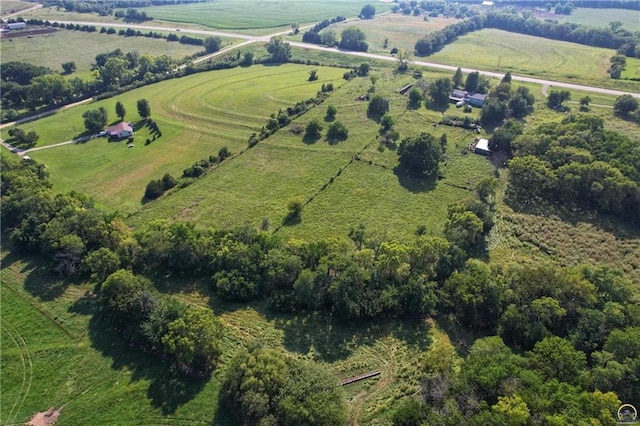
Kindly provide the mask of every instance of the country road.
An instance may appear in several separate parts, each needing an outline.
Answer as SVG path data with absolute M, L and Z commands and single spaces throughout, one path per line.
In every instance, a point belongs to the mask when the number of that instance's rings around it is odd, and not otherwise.
M 636 98 L 640 98 L 640 93 L 630 92 L 591 86 L 562 82 L 512 74 L 512 80 L 562 88 L 616 96 L 630 94 Z M 289 31 L 281 32 L 264 36 L 257 36 L 238 33 L 182 28 L 176 27 L 175 31 L 203 35 L 242 39 L 246 42 L 225 49 L 225 53 L 229 51 L 254 42 L 268 42 L 272 36 L 285 34 Z M 384 55 L 365 52 L 357 52 L 328 47 L 307 43 L 292 41 L 287 41 L 293 46 L 312 50 L 316 50 L 385 61 L 396 62 L 396 58 L 390 55 Z M 108 26 L 145 30 L 164 31 L 171 30 L 170 28 L 137 24 L 109 24 L 87 21 L 57 21 L 66 24 L 70 23 L 84 25 Z M 431 68 L 451 71 L 455 71 L 459 67 L 455 66 L 418 60 L 414 60 L 410 62 L 415 65 Z M 489 77 L 502 78 L 505 73 L 467 68 L 460 68 L 466 73 L 477 71 L 481 74 Z M 208 59 L 216 54 L 204 58 L 200 58 L 195 61 L 199 62 Z
M 267 43 L 271 37 L 288 34 L 289 30 L 263 36 L 259 36 L 230 32 L 192 29 L 176 27 L 174 29 L 167 27 L 137 24 L 125 24 L 84 21 L 55 21 L 64 24 L 107 26 L 122 28 L 128 28 L 151 31 L 172 31 L 184 33 L 240 39 L 245 41 L 238 44 L 232 45 L 213 53 L 194 59 L 192 63 L 199 63 L 252 43 Z M 589 86 L 517 75 L 512 75 L 512 80 L 542 85 L 542 91 L 546 96 L 546 89 L 551 86 L 559 88 L 570 89 L 615 96 L 620 96 L 624 94 L 629 94 L 636 98 L 640 98 L 640 93 L 630 92 L 593 86 Z M 397 62 L 395 56 L 345 50 L 302 42 L 288 41 L 290 45 L 305 49 L 322 51 L 384 61 Z M 93 100 L 89 98 L 76 103 L 67 105 L 55 110 L 49 111 L 14 122 L 1 124 L 0 129 L 51 114 L 61 109 L 65 109 Z M 418 60 L 414 60 L 409 63 L 419 66 L 456 72 L 458 67 L 456 66 Z M 482 75 L 501 79 L 505 74 L 498 72 L 468 68 L 460 68 L 465 73 L 477 71 Z M 61 143 L 47 146 L 52 147 L 73 143 L 73 140 Z M 0 145 L 8 149 L 13 149 L 5 142 L 0 140 Z M 25 151 L 17 150 L 18 155 L 24 155 Z M 308 25 L 299 29 L 303 30 L 312 26 Z M 48 147 L 42 147 L 29 150 L 44 149 Z M 183 64 L 180 68 L 187 66 Z

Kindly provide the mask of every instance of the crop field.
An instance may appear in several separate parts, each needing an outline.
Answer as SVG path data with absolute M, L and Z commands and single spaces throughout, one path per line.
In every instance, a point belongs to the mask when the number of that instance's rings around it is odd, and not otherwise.
M 59 425 L 90 424 L 121 424 L 162 425 L 211 424 L 218 411 L 217 403 L 220 383 L 227 363 L 237 348 L 258 340 L 271 347 L 324 364 L 340 379 L 375 370 L 381 371 L 380 377 L 345 387 L 352 420 L 366 423 L 372 419 L 388 416 L 399 398 L 417 392 L 423 364 L 443 362 L 443 353 L 447 354 L 445 362 L 456 364 L 459 359 L 446 334 L 434 323 L 389 320 L 356 326 L 341 326 L 322 316 L 313 314 L 294 316 L 269 314 L 261 304 L 240 307 L 220 301 L 204 287 L 192 292 L 180 293 L 177 297 L 189 303 L 212 306 L 225 328 L 220 364 L 209 380 L 183 380 L 148 356 L 122 346 L 91 315 L 97 308 L 97 300 L 87 296 L 92 286 L 61 283 L 48 274 L 36 260 L 19 260 L 4 252 L 1 293 L 2 347 L 0 370 L 2 412 L 0 421 L 4 424 L 26 423 L 36 412 L 43 412 L 52 407 L 60 410 Z
M 34 4 L 30 2 L 25 1 L 13 0 L 3 0 L 0 6 L 0 14 L 3 15 L 12 14 L 20 11 L 34 6 Z
M 46 164 L 56 190 L 65 191 L 73 189 L 84 191 L 110 210 L 131 213 L 138 209 L 148 180 L 161 178 L 167 172 L 178 178 L 183 170 L 199 160 L 216 154 L 223 145 L 236 154 L 246 148 L 249 135 L 260 131 L 270 114 L 299 101 L 313 97 L 324 82 L 332 82 L 339 87 L 343 69 L 317 67 L 320 80 L 308 83 L 308 73 L 311 67 L 296 65 L 262 66 L 196 74 L 188 77 L 166 81 L 129 92 L 113 98 L 63 111 L 50 117 L 23 126 L 24 130 L 36 130 L 40 136 L 42 145 L 66 141 L 83 129 L 82 112 L 104 105 L 113 121 L 115 102 L 120 100 L 127 110 L 126 120 L 131 120 L 136 129 L 134 148 L 127 148 L 127 142 L 109 142 L 105 139 L 97 138 L 81 144 L 73 144 L 30 153 L 31 157 Z M 151 105 L 152 117 L 162 131 L 163 136 L 147 145 L 145 140 L 153 138 L 136 114 L 136 100 L 146 98 Z
M 125 37 L 114 34 L 110 35 L 61 29 L 51 33 L 26 37 L 19 37 L 12 39 L 2 39 L 0 46 L 2 50 L 3 58 L 48 67 L 56 71 L 61 71 L 61 64 L 72 61 L 76 63 L 77 70 L 72 77 L 82 74 L 89 74 L 91 65 L 95 62 L 96 55 L 112 51 L 119 48 L 126 53 L 135 51 L 153 56 L 166 55 L 178 60 L 204 50 L 203 46 L 195 46 L 183 44 L 176 42 L 169 42 L 163 39 L 153 39 L 142 37 Z M 230 43 L 229 38 L 223 43 Z
M 435 132 L 438 137 L 443 131 L 448 134 L 451 152 L 444 170 L 445 179 L 433 187 L 394 170 L 397 164 L 397 155 L 393 149 L 381 147 L 378 141 L 378 125 L 366 115 L 367 102 L 355 100 L 370 88 L 369 78 L 350 81 L 323 103 L 243 154 L 224 163 L 217 169 L 187 187 L 146 205 L 127 221 L 133 226 L 141 225 L 156 218 L 194 221 L 203 226 L 226 227 L 247 224 L 258 227 L 266 217 L 272 228 L 284 236 L 308 237 L 345 235 L 351 227 L 363 223 L 372 230 L 387 230 L 392 237 L 411 236 L 418 225 L 425 224 L 436 234 L 441 233 L 447 205 L 452 202 L 468 199 L 476 180 L 491 173 L 492 165 L 482 157 L 458 153 L 471 141 L 470 133 L 441 127 Z M 416 111 L 406 109 L 407 98 L 394 92 L 412 78 L 387 71 L 376 91 L 391 98 L 391 114 L 396 117 L 400 138 L 432 130 L 439 119 L 440 113 L 422 108 Z M 291 126 L 304 125 L 314 118 L 323 121 L 327 104 L 333 104 L 338 110 L 336 119 L 344 123 L 349 131 L 347 140 L 331 144 L 323 138 L 317 141 L 305 141 L 302 135 L 296 135 L 289 131 Z M 300 223 L 285 223 L 287 201 L 294 197 L 300 197 L 306 202 Z
M 284 1 L 266 0 L 257 1 L 249 0 L 222 0 L 214 2 L 179 5 L 149 7 L 144 9 L 148 14 L 156 19 L 180 23 L 194 23 L 213 28 L 231 30 L 261 30 L 288 27 L 294 22 L 302 24 L 317 22 L 340 15 L 348 17 L 354 17 L 358 15 L 365 4 L 373 4 L 379 13 L 390 9 L 390 4 L 380 1 L 352 0 L 348 1 L 338 0 L 330 0 L 315 2 L 300 0 L 288 0 Z
M 610 22 L 617 21 L 623 22 L 622 28 L 632 32 L 637 31 L 640 20 L 640 11 L 636 10 L 616 9 L 584 8 L 575 8 L 570 15 L 554 15 L 554 18 L 562 22 L 576 23 L 588 26 L 597 27 L 607 27 Z
M 479 69 L 505 72 L 510 71 L 514 74 L 524 74 L 542 78 L 553 79 L 581 84 L 590 84 L 636 91 L 640 88 L 640 83 L 610 79 L 607 70 L 610 65 L 609 58 L 615 54 L 615 50 L 585 46 L 577 44 L 557 41 L 491 29 L 486 29 L 460 37 L 456 42 L 446 46 L 443 50 L 428 57 L 429 61 Z
M 361 20 L 349 23 L 349 26 L 354 26 L 361 29 L 366 35 L 366 40 L 369 45 L 368 52 L 381 53 L 388 53 L 393 47 L 413 53 L 416 41 L 425 35 L 442 29 L 458 20 L 454 18 L 435 17 L 429 17 L 427 22 L 423 16 L 404 15 L 399 13 L 390 13 L 377 16 L 371 20 Z M 333 30 L 339 34 L 342 30 L 341 24 L 335 24 L 324 31 Z M 388 46 L 384 47 L 385 40 L 387 40 Z

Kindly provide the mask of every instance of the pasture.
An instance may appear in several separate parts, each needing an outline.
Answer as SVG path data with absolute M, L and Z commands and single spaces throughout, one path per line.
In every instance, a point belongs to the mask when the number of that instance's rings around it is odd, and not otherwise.
M 96 55 L 119 49 L 126 53 L 131 52 L 138 52 L 155 56 L 166 55 L 177 60 L 204 51 L 203 47 L 170 42 L 163 39 L 156 39 L 141 37 L 126 37 L 115 34 L 110 35 L 97 33 L 90 33 L 63 29 L 59 29 L 54 32 L 30 37 L 18 37 L 11 39 L 3 39 L 0 43 L 4 60 L 24 62 L 48 67 L 56 71 L 62 72 L 61 63 L 74 61 L 78 69 L 70 77 L 83 76 L 89 77 L 91 65 L 95 62 Z M 226 39 L 223 43 L 230 43 L 230 39 Z
M 465 67 L 504 72 L 510 71 L 514 74 L 531 75 L 536 77 L 580 84 L 593 85 L 636 91 L 640 90 L 640 83 L 635 82 L 610 79 L 607 70 L 610 65 L 609 58 L 615 54 L 615 50 L 592 47 L 571 43 L 552 40 L 491 29 L 486 29 L 462 36 L 455 42 L 446 46 L 443 50 L 428 57 L 429 61 Z
M 253 30 L 259 33 L 267 33 L 276 29 L 288 29 L 293 22 L 301 24 L 317 22 L 340 15 L 347 17 L 354 17 L 358 15 L 364 5 L 371 4 L 375 6 L 378 13 L 390 10 L 390 4 L 382 1 L 350 0 L 328 0 L 322 1 L 288 0 L 284 1 L 266 0 L 257 1 L 249 0 L 221 0 L 216 2 L 198 3 L 180 5 L 158 6 L 145 8 L 146 13 L 156 19 L 177 23 L 190 23 L 197 24 L 212 28 L 238 31 Z
M 480 156 L 459 154 L 469 142 L 471 133 L 442 127 L 434 130 L 433 125 L 440 119 L 440 112 L 427 110 L 423 107 L 416 111 L 407 109 L 407 98 L 394 92 L 412 78 L 384 70 L 376 91 L 391 99 L 391 113 L 396 119 L 401 138 L 425 131 L 448 134 L 450 153 L 443 171 L 445 178 L 436 185 L 410 178 L 394 170 L 397 164 L 397 155 L 394 149 L 381 148 L 378 139 L 378 124 L 366 115 L 367 102 L 355 99 L 368 91 L 371 85 L 368 78 L 357 79 L 347 83 L 327 100 L 270 137 L 187 187 L 146 205 L 127 220 L 130 225 L 138 226 L 156 218 L 194 221 L 203 226 L 226 227 L 248 224 L 257 228 L 266 217 L 272 228 L 285 237 L 316 238 L 326 236 L 344 236 L 350 228 L 362 223 L 373 231 L 385 231 L 393 238 L 405 238 L 413 234 L 418 225 L 425 224 L 435 234 L 440 234 L 448 203 L 472 198 L 472 188 L 477 179 L 491 174 L 492 165 Z M 323 122 L 327 104 L 333 104 L 338 110 L 336 119 L 344 123 L 350 133 L 346 141 L 329 143 L 324 137 L 316 141 L 305 141 L 302 135 L 296 135 L 288 130 L 294 125 L 304 125 L 314 118 Z M 306 202 L 300 223 L 285 223 L 287 200 L 299 196 Z M 325 131 L 330 123 L 324 122 Z
M 30 2 L 17 0 L 4 0 L 0 5 L 0 15 L 7 15 L 19 12 L 22 10 L 27 9 L 34 6 L 34 4 Z
M 436 17 L 429 17 L 426 22 L 423 16 L 404 15 L 399 13 L 387 13 L 389 14 L 377 15 L 373 20 L 360 20 L 348 23 L 349 26 L 354 26 L 362 30 L 366 35 L 366 40 L 369 45 L 368 52 L 379 53 L 388 53 L 393 47 L 413 53 L 416 41 L 425 35 L 442 29 L 458 20 L 454 18 Z M 339 34 L 343 28 L 342 24 L 335 24 L 324 31 L 331 30 L 335 31 Z M 387 47 L 384 46 L 387 39 Z
M 92 314 L 97 310 L 98 299 L 87 297 L 92 285 L 78 285 L 61 282 L 47 273 L 44 266 L 34 259 L 20 260 L 3 251 L 1 298 L 2 344 L 0 371 L 2 409 L 0 419 L 3 424 L 25 423 L 37 412 L 61 408 L 58 425 L 84 424 L 207 425 L 219 417 L 218 397 L 220 381 L 225 373 L 226 364 L 238 348 L 257 341 L 294 356 L 322 363 L 340 380 L 368 371 L 381 370 L 381 377 L 345 387 L 351 419 L 365 423 L 388 417 L 399 397 L 416 393 L 424 365 L 436 365 L 443 362 L 456 364 L 459 360 L 449 339 L 436 323 L 389 320 L 344 327 L 318 314 L 273 315 L 261 304 L 238 306 L 217 299 L 203 283 L 160 283 L 159 287 L 168 286 L 189 289 L 174 296 L 188 303 L 212 307 L 224 326 L 225 335 L 221 342 L 222 357 L 211 378 L 206 380 L 182 379 L 155 359 L 119 344 L 117 337 L 110 334 Z
M 127 111 L 126 120 L 132 121 L 136 128 L 133 148 L 127 148 L 127 142 L 110 142 L 100 137 L 87 142 L 29 153 L 31 157 L 47 165 L 54 186 L 58 191 L 80 190 L 94 197 L 101 206 L 127 214 L 140 208 L 146 184 L 152 179 L 159 179 L 167 172 L 178 178 L 183 170 L 199 160 L 217 154 L 219 149 L 225 145 L 234 155 L 246 148 L 249 135 L 259 132 L 271 113 L 314 96 L 324 82 L 332 82 L 339 87 L 343 69 L 317 67 L 319 81 L 307 82 L 311 67 L 296 65 L 258 66 L 203 73 L 150 85 L 103 101 L 79 106 L 23 126 L 24 131 L 35 130 L 40 136 L 40 145 L 52 144 L 70 139 L 84 130 L 82 112 L 102 106 L 107 110 L 111 121 L 116 120 L 114 109 L 116 101 L 122 101 Z M 153 138 L 136 113 L 136 101 L 143 98 L 149 101 L 152 117 L 162 132 L 162 136 L 146 146 L 146 140 Z

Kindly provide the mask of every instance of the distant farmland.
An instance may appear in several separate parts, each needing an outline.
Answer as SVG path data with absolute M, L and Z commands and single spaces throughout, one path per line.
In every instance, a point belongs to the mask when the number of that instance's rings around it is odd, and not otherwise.
M 367 4 L 374 4 L 378 13 L 391 9 L 389 3 L 378 1 L 354 0 L 350 1 L 336 0 L 310 1 L 303 0 L 265 1 L 256 2 L 252 0 L 220 0 L 213 2 L 151 7 L 144 10 L 156 19 L 180 23 L 184 22 L 198 24 L 214 28 L 232 30 L 244 30 L 248 29 L 261 30 L 288 27 L 293 23 L 306 23 L 315 22 L 341 15 L 347 17 L 353 17 L 359 14 L 363 6 Z
M 610 65 L 609 58 L 615 54 L 614 50 L 581 45 L 491 29 L 485 29 L 461 37 L 455 42 L 446 46 L 443 50 L 428 57 L 429 61 L 485 70 L 493 70 L 503 72 L 510 71 L 515 74 L 524 74 L 544 78 L 589 85 L 596 85 L 637 91 L 640 87 L 640 83 L 615 80 L 610 79 L 607 70 Z
M 76 63 L 78 72 L 71 75 L 88 74 L 91 66 L 95 61 L 96 55 L 109 52 L 119 48 L 125 53 L 132 52 L 144 53 L 153 56 L 166 55 L 175 59 L 180 59 L 198 52 L 205 51 L 203 47 L 170 42 L 164 39 L 155 39 L 143 37 L 125 37 L 114 34 L 110 35 L 61 29 L 54 32 L 30 37 L 17 37 L 13 39 L 3 39 L 0 43 L 4 62 L 13 61 L 25 62 L 48 67 L 61 73 L 61 64 L 72 61 Z

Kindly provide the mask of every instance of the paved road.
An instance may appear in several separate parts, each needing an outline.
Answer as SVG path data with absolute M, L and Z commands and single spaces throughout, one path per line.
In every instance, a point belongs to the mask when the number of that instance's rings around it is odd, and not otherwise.
M 512 75 L 512 80 L 562 88 L 618 96 L 628 93 L 635 97 L 640 99 L 640 93 L 629 92 L 592 86 L 588 86 L 524 76 Z M 217 54 L 223 53 L 254 42 L 268 42 L 272 36 L 287 34 L 287 31 L 265 36 L 259 36 L 228 32 L 182 28 L 176 27 L 176 31 L 187 33 L 243 39 L 247 42 L 232 46 Z M 313 50 L 318 50 L 378 60 L 394 62 L 398 60 L 393 56 L 361 52 L 350 51 L 301 42 L 287 41 L 293 46 Z M 144 30 L 165 31 L 172 29 L 164 27 L 135 24 L 109 24 L 85 21 L 57 21 L 64 24 L 71 23 L 83 25 L 110 26 Z M 459 67 L 426 61 L 414 60 L 411 64 L 430 68 L 454 71 Z M 461 68 L 466 73 L 477 71 L 481 74 L 489 77 L 502 78 L 505 73 L 467 68 Z M 197 59 L 198 62 L 208 59 L 216 54 Z

